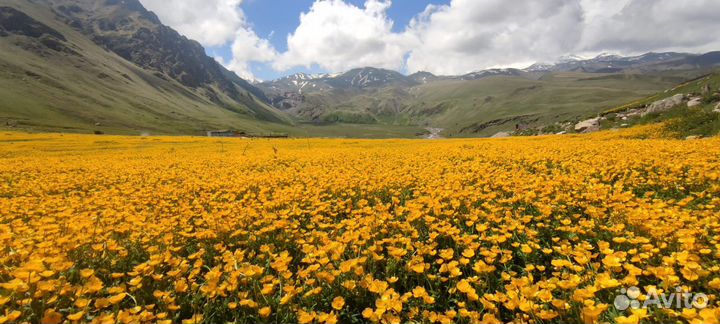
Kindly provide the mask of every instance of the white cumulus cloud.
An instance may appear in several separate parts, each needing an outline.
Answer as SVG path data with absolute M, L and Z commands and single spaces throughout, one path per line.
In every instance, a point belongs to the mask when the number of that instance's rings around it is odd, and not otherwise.
M 643 53 L 649 51 L 671 51 L 702 52 L 720 49 L 720 38 L 717 33 L 720 29 L 720 0 L 628 0 L 622 1 L 614 0 L 623 6 L 618 10 L 613 10 L 614 14 L 587 21 L 583 40 L 578 49 L 592 52 L 607 51 L 625 53 Z M 593 4 L 601 6 L 606 2 L 599 0 L 584 0 L 585 7 L 591 12 Z
M 386 12 L 391 5 L 391 1 L 370 0 L 366 1 L 363 9 L 340 0 L 314 1 L 309 11 L 301 15 L 300 24 L 294 32 L 287 37 L 288 51 L 281 54 L 273 64 L 276 69 L 283 70 L 298 66 L 309 67 L 315 65 L 330 71 L 343 71 L 355 67 L 372 66 L 393 69 L 400 69 L 404 61 L 403 57 L 412 41 L 406 34 L 392 33 L 393 21 L 388 18 Z
M 147 9 L 156 13 L 163 23 L 172 27 L 182 34 L 207 46 L 217 46 L 226 44 L 233 38 L 237 30 L 245 24 L 243 12 L 238 8 L 243 0 L 175 0 L 171 1 L 163 0 L 140 0 Z
M 408 59 L 407 66 L 409 72 L 422 70 L 440 74 L 461 74 L 496 66 L 506 66 L 539 60 L 553 59 L 574 49 L 582 34 L 583 12 L 578 0 L 517 0 L 510 2 L 499 0 L 453 0 L 450 4 L 441 6 L 431 6 L 422 14 L 412 22 L 408 33 L 414 33 L 419 40 L 418 46 L 412 49 Z
M 227 65 L 227 68 L 235 72 L 242 78 L 250 80 L 256 79 L 249 67 L 249 62 L 269 62 L 274 60 L 277 56 L 277 52 L 268 40 L 259 37 L 252 31 L 248 29 L 239 29 L 236 34 L 231 49 L 233 57 Z

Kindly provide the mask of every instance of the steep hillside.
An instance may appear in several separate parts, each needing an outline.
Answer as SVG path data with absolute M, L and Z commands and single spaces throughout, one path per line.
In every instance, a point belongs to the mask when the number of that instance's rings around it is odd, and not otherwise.
M 144 9 L 137 0 L 37 0 L 33 1 L 7 0 L 0 7 L 0 106 L 0 125 L 19 129 L 85 132 L 90 131 L 121 133 L 170 133 L 199 134 L 208 129 L 230 128 L 260 133 L 286 128 L 291 121 L 285 114 L 266 103 L 264 93 L 227 70 L 205 54 L 201 45 L 184 37 L 161 23 L 154 14 Z

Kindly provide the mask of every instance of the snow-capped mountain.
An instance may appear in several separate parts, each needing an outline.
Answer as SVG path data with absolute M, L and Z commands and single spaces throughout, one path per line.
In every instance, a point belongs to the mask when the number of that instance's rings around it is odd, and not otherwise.
M 523 70 L 531 72 L 551 72 L 572 71 L 596 73 L 612 73 L 635 69 L 647 70 L 649 69 L 658 68 L 657 65 L 690 58 L 696 55 L 681 53 L 667 52 L 665 53 L 648 53 L 636 56 L 621 56 L 617 54 L 609 53 L 603 53 L 593 58 L 586 59 L 576 55 L 564 56 L 558 59 L 555 64 L 537 63 Z
M 256 85 L 268 94 L 281 95 L 287 92 L 301 93 L 327 90 L 332 88 L 324 82 L 328 78 L 326 74 L 316 74 L 318 75 L 303 73 L 297 73 L 276 80 L 263 82 Z
M 523 69 L 527 72 L 543 72 L 550 71 L 554 66 L 554 64 L 544 63 L 536 63 L 525 69 Z
M 561 57 L 557 59 L 557 63 L 565 63 L 579 61 L 585 60 L 586 58 L 576 55 L 571 55 L 573 54 L 569 55 L 561 56 Z
M 298 73 L 275 80 L 261 83 L 256 86 L 265 92 L 273 105 L 282 109 L 292 109 L 304 101 L 307 94 L 318 93 L 335 90 L 355 90 L 376 89 L 390 86 L 409 87 L 421 83 L 398 72 L 379 68 L 366 67 L 354 69 L 343 73 L 313 75 L 304 73 Z
M 509 68 L 505 68 L 501 69 L 490 69 L 478 71 L 470 73 L 454 78 L 454 79 L 467 80 L 477 80 L 488 77 L 493 76 L 520 76 L 524 73 L 522 70 Z
M 288 92 L 295 92 L 301 94 L 336 89 L 357 89 L 376 88 L 393 85 L 397 85 L 410 86 L 418 83 L 411 78 L 395 71 L 370 67 L 354 69 L 343 73 L 327 74 L 319 74 L 315 75 L 303 73 L 298 73 L 275 80 L 261 83 L 257 85 L 267 93 L 278 95 Z
M 393 85 L 398 86 L 410 86 L 418 84 L 410 78 L 398 72 L 389 70 L 369 67 L 365 68 L 359 68 L 351 70 L 333 78 L 328 79 L 328 83 L 337 88 L 357 88 L 361 89 L 368 88 L 373 88 L 389 86 Z

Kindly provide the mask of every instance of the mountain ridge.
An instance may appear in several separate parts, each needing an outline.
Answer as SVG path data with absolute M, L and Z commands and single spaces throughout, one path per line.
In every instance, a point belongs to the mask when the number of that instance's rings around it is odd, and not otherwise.
M 4 50 L 0 54 L 0 85 L 0 121 L 10 126 L 73 131 L 179 133 L 199 134 L 208 129 L 233 128 L 256 132 L 269 132 L 293 124 L 292 119 L 267 103 L 264 93 L 208 57 L 200 44 L 181 35 L 169 27 L 162 25 L 156 15 L 146 9 L 136 0 L 43 0 L 29 1 L 9 0 L 1 5 L 0 42 Z
M 266 95 L 272 104 L 281 109 L 287 110 L 301 104 L 305 94 L 313 93 L 330 92 L 341 89 L 355 91 L 375 90 L 387 87 L 410 88 L 431 82 L 456 80 L 469 81 L 498 76 L 512 76 L 536 79 L 547 73 L 561 72 L 610 73 L 650 73 L 673 69 L 702 69 L 720 65 L 720 52 L 711 52 L 703 54 L 693 54 L 669 52 L 659 53 L 650 52 L 642 55 L 632 56 L 622 56 L 614 54 L 603 53 L 593 58 L 584 58 L 572 55 L 559 58 L 556 63 L 536 63 L 524 69 L 510 68 L 495 68 L 480 70 L 460 75 L 440 76 L 422 71 L 408 75 L 404 75 L 396 71 L 371 67 L 357 68 L 342 73 L 313 75 L 304 73 L 298 73 L 277 79 L 256 84 Z
M 494 68 L 482 69 L 458 75 L 438 75 L 425 71 L 420 71 L 407 75 L 388 69 L 377 68 L 370 66 L 352 69 L 345 72 L 312 74 L 300 72 L 275 79 L 258 82 L 262 84 L 269 84 L 286 79 L 297 79 L 297 77 L 306 81 L 311 81 L 336 77 L 356 71 L 373 70 L 379 70 L 385 73 L 397 73 L 414 80 L 418 75 L 425 75 L 430 76 L 434 79 L 478 79 L 472 76 L 517 75 L 521 72 L 569 72 L 578 71 L 584 67 L 586 72 L 595 73 L 608 73 L 600 68 L 591 68 L 590 65 L 601 63 L 606 65 L 619 65 L 618 69 L 627 69 L 643 67 L 649 70 L 662 70 L 655 64 L 678 63 L 696 61 L 709 55 L 715 58 L 702 64 L 698 63 L 701 67 L 720 65 L 720 60 L 714 56 L 720 55 L 720 51 L 713 51 L 705 53 L 696 54 L 672 52 L 649 52 L 641 55 L 625 56 L 609 53 L 602 53 L 592 58 L 586 58 L 574 55 L 563 56 L 557 59 L 555 63 L 537 62 L 525 68 Z
M 666 52 L 624 57 L 612 54 L 602 54 L 592 58 L 568 57 L 551 64 L 534 64 L 524 69 L 510 68 L 494 68 L 453 76 L 438 76 L 428 72 L 417 72 L 407 76 L 392 70 L 364 67 L 333 75 L 319 75 L 297 74 L 274 81 L 266 81 L 256 86 L 264 90 L 275 106 L 301 121 L 318 124 L 343 123 L 398 125 L 421 125 L 434 128 L 446 128 L 445 135 L 473 136 L 477 134 L 487 135 L 494 130 L 509 131 L 556 121 L 569 121 L 579 117 L 582 109 L 595 112 L 659 91 L 702 73 L 708 69 L 720 67 L 720 59 L 716 53 L 692 54 Z

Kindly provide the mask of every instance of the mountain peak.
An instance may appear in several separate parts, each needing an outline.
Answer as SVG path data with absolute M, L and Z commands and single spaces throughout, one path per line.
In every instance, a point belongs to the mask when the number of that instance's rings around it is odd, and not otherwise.
M 585 60 L 585 58 L 577 55 L 571 54 L 567 55 L 565 55 L 560 57 L 557 59 L 557 63 L 563 63 L 579 61 Z
M 524 73 L 521 70 L 512 68 L 492 68 L 494 69 L 489 69 L 473 72 L 458 77 L 462 80 L 476 80 L 492 76 L 520 76 Z
M 416 82 L 421 83 L 427 83 L 438 79 L 438 76 L 426 71 L 418 71 L 408 76 L 408 78 L 409 78 Z
M 315 75 L 310 74 L 302 72 L 299 72 L 285 77 L 282 79 L 299 80 L 309 80 L 317 78 L 317 76 Z
M 617 54 L 604 52 L 596 56 L 593 60 L 600 61 L 610 61 L 622 59 L 623 57 Z
M 553 64 L 538 62 L 526 68 L 525 67 L 525 71 L 530 72 L 542 72 L 551 71 L 554 65 Z

